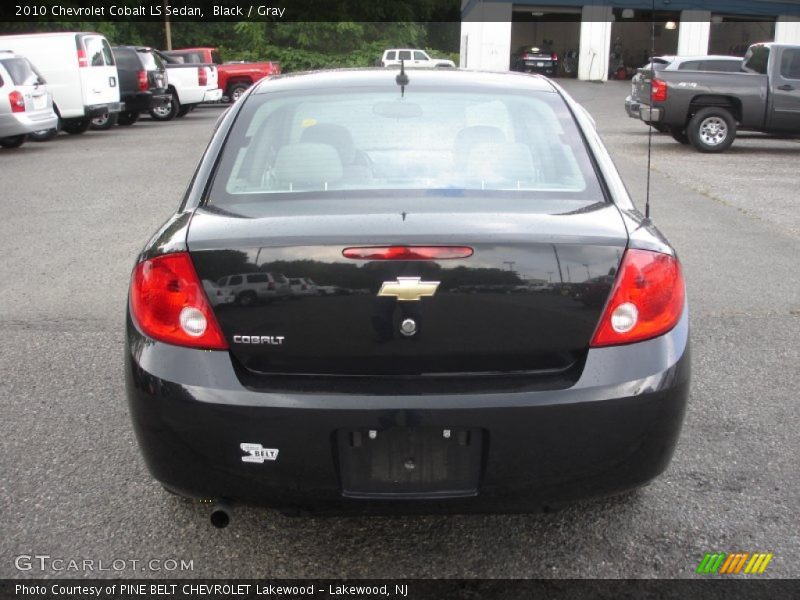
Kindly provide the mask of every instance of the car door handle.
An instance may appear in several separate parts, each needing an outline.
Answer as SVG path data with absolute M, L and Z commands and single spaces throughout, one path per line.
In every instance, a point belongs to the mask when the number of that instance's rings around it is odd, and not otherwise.
M 795 87 L 789 84 L 785 84 L 778 87 L 778 90 L 785 91 L 794 91 Z

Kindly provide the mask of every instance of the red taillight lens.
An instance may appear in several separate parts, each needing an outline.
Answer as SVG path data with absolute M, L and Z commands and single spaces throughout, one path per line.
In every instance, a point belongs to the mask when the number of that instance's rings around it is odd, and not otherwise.
M 133 271 L 131 284 L 130 303 L 133 318 L 144 333 L 153 339 L 176 345 L 207 349 L 227 349 L 228 345 L 220 329 L 192 263 L 188 253 L 176 253 L 161 256 L 140 262 Z
M 558 60 L 558 56 L 557 53 L 552 53 L 551 55 L 551 59 L 554 61 L 556 61 Z
M 148 79 L 147 72 L 143 70 L 137 71 L 138 83 L 138 89 L 141 91 L 147 91 L 149 88 L 149 84 Z
M 675 326 L 681 315 L 684 304 L 684 283 L 679 262 L 674 256 L 646 250 L 628 249 L 622 259 L 614 286 L 602 317 L 591 342 L 592 347 L 626 344 L 651 338 L 664 334 Z
M 81 49 L 77 49 L 77 55 L 78 63 L 79 67 L 88 67 L 89 65 L 85 50 Z
M 12 113 L 16 113 L 25 112 L 25 103 L 23 95 L 19 91 L 15 90 L 10 92 L 8 96 L 11 108 Z
M 667 84 L 665 81 L 653 78 L 651 86 L 651 98 L 653 102 L 665 102 L 667 99 Z
M 433 260 L 466 258 L 472 255 L 474 250 L 470 247 L 456 246 L 386 246 L 382 247 L 356 247 L 343 249 L 343 254 L 346 258 L 366 260 Z
M 199 66 L 198 71 L 198 82 L 200 86 L 206 86 L 208 82 L 208 79 L 207 74 L 205 68 Z

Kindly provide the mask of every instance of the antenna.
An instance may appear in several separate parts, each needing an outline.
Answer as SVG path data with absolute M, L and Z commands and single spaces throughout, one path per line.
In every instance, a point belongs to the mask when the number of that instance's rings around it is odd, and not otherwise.
M 404 59 L 400 59 L 400 73 L 396 77 L 396 83 L 401 86 L 401 97 L 404 97 L 404 87 L 409 84 L 409 78 L 406 74 L 404 68 Z
M 655 0 L 652 0 L 651 7 L 651 34 L 650 39 L 651 43 L 650 60 L 650 100 L 649 104 L 651 111 L 651 120 L 649 121 L 648 134 L 647 174 L 646 187 L 645 220 L 643 224 L 647 225 L 650 224 L 650 202 L 651 170 L 652 138 L 654 128 L 652 120 L 653 96 L 653 80 L 655 77 L 655 70 L 653 60 L 655 53 Z

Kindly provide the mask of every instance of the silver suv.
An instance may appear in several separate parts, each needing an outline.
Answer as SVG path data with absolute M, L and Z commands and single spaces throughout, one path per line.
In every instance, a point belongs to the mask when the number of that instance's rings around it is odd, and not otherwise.
M 43 79 L 26 57 L 8 51 L 0 51 L 0 146 L 4 148 L 15 148 L 21 146 L 25 141 L 27 134 L 56 127 L 58 118 L 53 109 L 52 95 L 47 88 Z

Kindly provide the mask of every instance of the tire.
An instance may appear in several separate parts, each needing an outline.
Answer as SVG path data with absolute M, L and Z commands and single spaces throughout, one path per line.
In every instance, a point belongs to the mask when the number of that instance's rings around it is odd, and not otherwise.
M 156 108 L 150 109 L 149 113 L 154 120 L 161 121 L 169 121 L 175 118 L 181 107 L 176 94 L 172 93 L 170 102 L 164 106 Z
M 190 105 L 182 105 L 176 114 L 176 118 L 181 118 L 185 116 L 192 110 L 192 106 Z
M 244 307 L 251 306 L 256 303 L 257 297 L 255 293 L 251 291 L 247 291 L 240 293 L 236 300 L 239 305 Z
M 114 126 L 117 122 L 119 117 L 119 113 L 104 113 L 102 116 L 91 119 L 90 129 L 95 130 L 107 130 Z
M 79 135 L 84 133 L 91 127 L 91 119 L 86 118 L 82 119 L 64 119 L 62 125 L 62 129 L 69 134 L 74 135 Z
M 10 137 L 0 138 L 0 147 L 11 149 L 20 147 L 24 143 L 26 139 L 26 135 L 25 134 L 21 135 L 13 136 Z
M 57 136 L 59 129 L 57 128 L 53 128 L 51 129 L 38 131 L 28 134 L 28 139 L 32 141 L 39 142 L 43 142 L 48 141 L 53 139 Z
M 230 86 L 229 87 L 226 95 L 228 96 L 230 103 L 235 103 L 248 88 L 250 85 L 242 83 L 238 83 Z
M 691 144 L 685 130 L 681 129 L 674 128 L 670 128 L 669 131 L 670 134 L 674 140 L 684 145 Z
M 727 109 L 720 107 L 707 107 L 698 111 L 691 119 L 686 131 L 690 143 L 699 151 L 705 153 L 719 153 L 729 148 L 736 138 L 736 122 L 731 114 Z
M 138 112 L 130 111 L 120 112 L 118 119 L 118 125 L 123 126 L 128 126 L 132 125 L 138 121 L 140 116 Z

